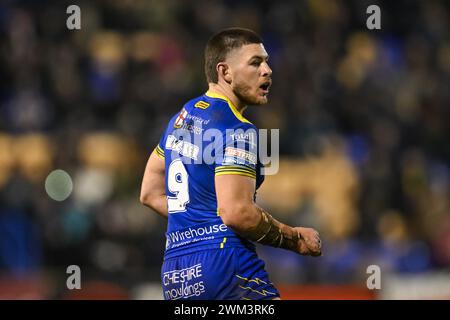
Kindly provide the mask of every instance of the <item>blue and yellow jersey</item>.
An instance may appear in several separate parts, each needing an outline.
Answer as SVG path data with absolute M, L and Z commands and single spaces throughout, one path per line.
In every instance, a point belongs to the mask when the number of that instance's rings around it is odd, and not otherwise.
M 166 258 L 210 248 L 238 247 L 243 246 L 254 249 L 253 244 L 240 237 L 223 223 L 218 211 L 215 187 L 215 175 L 233 174 L 249 177 L 256 179 L 256 189 L 264 182 L 261 173 L 261 164 L 258 157 L 258 136 L 256 127 L 241 115 L 229 99 L 218 94 L 208 91 L 207 93 L 186 103 L 183 107 L 170 121 L 159 143 L 154 152 L 165 161 L 165 172 L 166 192 L 169 212 L 168 219 L 166 251 Z

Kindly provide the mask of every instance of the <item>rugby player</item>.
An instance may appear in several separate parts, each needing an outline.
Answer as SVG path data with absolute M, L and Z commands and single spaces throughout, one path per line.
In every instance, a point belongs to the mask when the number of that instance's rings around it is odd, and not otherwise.
M 168 300 L 183 299 L 258 299 L 279 299 L 279 292 L 270 281 L 263 261 L 257 256 L 253 242 L 289 250 L 302 255 L 321 256 L 321 242 L 318 232 L 311 228 L 289 226 L 278 221 L 255 203 L 256 191 L 263 181 L 262 167 L 258 154 L 258 136 L 256 127 L 242 115 L 248 105 L 266 105 L 272 80 L 272 71 L 268 63 L 269 58 L 260 37 L 251 30 L 240 28 L 230 28 L 217 33 L 208 41 L 205 51 L 205 72 L 209 88 L 206 93 L 189 101 L 173 116 L 159 142 L 148 160 L 142 183 L 140 199 L 142 203 L 168 219 L 166 247 L 161 275 L 164 298 Z

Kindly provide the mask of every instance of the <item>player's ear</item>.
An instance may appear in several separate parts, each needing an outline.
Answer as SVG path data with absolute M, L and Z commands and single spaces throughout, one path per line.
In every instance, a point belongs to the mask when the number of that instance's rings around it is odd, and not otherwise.
M 218 79 L 223 78 L 227 83 L 231 83 L 232 78 L 229 66 L 225 63 L 221 63 L 223 62 L 217 64 L 216 68 L 218 75 Z

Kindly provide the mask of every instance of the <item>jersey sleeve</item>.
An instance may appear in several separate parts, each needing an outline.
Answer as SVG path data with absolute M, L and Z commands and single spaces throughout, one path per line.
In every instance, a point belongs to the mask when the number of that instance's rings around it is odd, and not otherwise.
M 232 129 L 227 129 L 224 133 L 224 143 L 221 152 L 216 158 L 215 175 L 224 175 L 228 174 L 245 176 L 253 178 L 256 178 L 257 156 L 258 144 L 256 127 L 251 124 L 243 123 Z
M 166 134 L 167 130 L 165 130 L 161 137 L 159 142 L 155 148 L 154 147 L 153 153 L 154 153 L 159 157 L 164 160 L 165 158 L 164 151 L 164 147 L 166 138 Z
M 159 157 L 164 160 L 165 158 L 164 152 L 162 148 L 161 149 L 160 144 L 159 144 L 155 147 L 154 152 L 158 157 Z

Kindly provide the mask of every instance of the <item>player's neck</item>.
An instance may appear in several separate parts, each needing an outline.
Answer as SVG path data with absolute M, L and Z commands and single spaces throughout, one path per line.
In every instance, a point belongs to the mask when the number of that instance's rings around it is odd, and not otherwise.
M 233 92 L 230 88 L 219 83 L 209 83 L 209 89 L 208 91 L 216 93 L 226 97 L 227 98 L 231 101 L 238 112 L 242 114 L 244 110 L 245 110 L 247 106 L 243 103 L 241 101 Z

